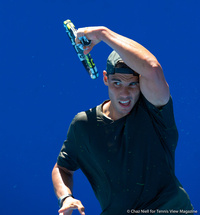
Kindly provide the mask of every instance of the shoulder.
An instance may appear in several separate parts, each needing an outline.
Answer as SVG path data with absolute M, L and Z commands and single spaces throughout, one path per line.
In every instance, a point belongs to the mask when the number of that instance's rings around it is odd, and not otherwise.
M 139 108 L 143 109 L 143 112 L 146 112 L 148 116 L 152 119 L 152 122 L 156 122 L 158 124 L 162 124 L 162 126 L 165 125 L 165 127 L 172 127 L 176 125 L 175 120 L 173 104 L 172 96 L 170 96 L 169 100 L 166 104 L 159 108 L 155 106 L 151 103 L 143 96 L 142 95 L 138 103 Z
M 82 122 L 87 121 L 87 116 L 86 111 L 82 111 L 78 113 L 77 113 L 72 121 L 73 124 L 78 122 Z
M 73 126 L 74 125 L 77 124 L 83 124 L 87 123 L 93 119 L 96 119 L 97 115 L 98 115 L 99 109 L 101 105 L 99 105 L 93 108 L 91 108 L 85 111 L 82 111 L 77 114 L 72 121 Z
M 143 94 L 141 94 L 139 99 L 138 102 L 138 106 L 146 108 L 150 110 L 153 110 L 157 112 L 161 112 L 161 111 L 169 109 L 173 110 L 173 101 L 171 95 L 170 96 L 166 104 L 158 107 L 153 104 L 145 98 Z

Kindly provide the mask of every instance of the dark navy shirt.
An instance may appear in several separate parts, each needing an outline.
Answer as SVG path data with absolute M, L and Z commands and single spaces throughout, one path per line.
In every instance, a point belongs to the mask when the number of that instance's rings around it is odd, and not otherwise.
M 141 95 L 138 101 L 130 113 L 126 116 L 118 120 L 114 121 L 106 117 L 102 112 L 102 105 L 76 115 L 72 122 L 68 131 L 67 139 L 64 143 L 57 161 L 58 165 L 62 166 L 72 171 L 74 171 L 80 168 L 88 179 L 102 208 L 102 215 L 119 215 L 128 214 L 127 211 L 132 209 L 132 215 L 145 209 L 154 210 L 184 209 L 191 210 L 192 206 L 187 194 L 176 177 L 174 169 L 175 151 L 178 139 L 178 133 L 174 118 L 172 99 L 163 107 L 159 109 L 154 106 L 150 103 Z

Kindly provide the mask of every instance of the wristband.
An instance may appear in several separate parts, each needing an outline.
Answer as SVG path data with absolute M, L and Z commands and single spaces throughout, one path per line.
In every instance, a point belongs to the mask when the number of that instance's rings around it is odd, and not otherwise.
M 74 198 L 72 194 L 67 194 L 63 196 L 61 196 L 58 200 L 58 204 L 60 208 L 62 207 L 63 203 L 64 200 L 69 197 L 73 197 Z

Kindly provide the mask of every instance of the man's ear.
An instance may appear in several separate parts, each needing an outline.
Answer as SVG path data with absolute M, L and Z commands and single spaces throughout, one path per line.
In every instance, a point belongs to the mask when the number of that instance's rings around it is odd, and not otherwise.
M 103 80 L 105 85 L 108 86 L 108 80 L 107 73 L 104 69 L 103 74 Z

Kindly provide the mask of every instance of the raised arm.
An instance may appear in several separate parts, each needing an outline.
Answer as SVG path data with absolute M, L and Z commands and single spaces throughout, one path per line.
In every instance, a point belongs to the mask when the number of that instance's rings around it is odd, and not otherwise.
M 66 169 L 66 168 L 58 166 L 56 163 L 52 171 L 52 179 L 55 193 L 58 199 L 63 196 L 65 196 L 69 194 L 72 194 L 73 180 L 73 172 Z M 62 206 L 58 212 L 64 215 L 71 215 L 73 210 L 75 209 L 79 209 L 78 210 L 81 215 L 85 215 L 84 210 L 84 208 L 81 202 L 78 200 L 70 196 L 66 198 L 65 198 L 63 202 Z
M 120 35 L 116 33 L 105 27 L 90 27 L 86 28 L 79 28 L 77 34 L 77 38 L 82 36 L 84 35 L 90 40 L 92 40 L 90 47 L 85 47 L 85 54 L 89 53 L 95 45 L 102 41 L 108 45 L 118 53 L 126 64 L 140 75 L 140 87 L 141 91 L 148 101 L 154 105 L 159 107 L 164 105 L 168 102 L 170 94 L 168 85 L 165 79 L 161 66 L 154 55 L 151 53 L 144 47 L 135 41 Z M 80 41 L 76 38 L 76 42 L 79 43 Z

